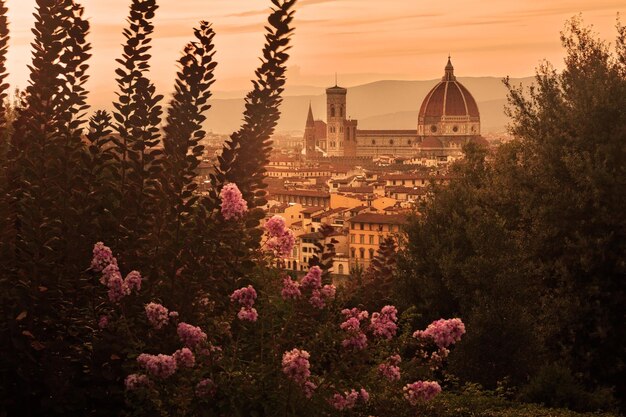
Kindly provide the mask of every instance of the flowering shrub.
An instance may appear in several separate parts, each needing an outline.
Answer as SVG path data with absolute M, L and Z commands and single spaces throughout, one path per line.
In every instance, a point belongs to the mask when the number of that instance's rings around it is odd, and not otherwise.
M 390 405 L 406 402 L 415 407 L 430 401 L 442 390 L 439 384 L 432 380 L 464 333 L 465 327 L 460 319 L 437 320 L 422 331 L 413 331 L 394 305 L 386 305 L 380 311 L 371 313 L 356 307 L 347 308 L 344 303 L 347 298 L 340 288 L 324 283 L 322 269 L 313 265 L 300 280 L 287 276 L 280 266 L 273 269 L 264 268 L 254 275 L 245 278 L 248 284 L 221 294 L 222 299 L 239 309 L 238 313 L 217 310 L 204 293 L 190 293 L 186 303 L 194 307 L 176 312 L 157 302 L 149 302 L 139 311 L 136 319 L 122 315 L 120 302 L 131 293 L 139 294 L 142 288 L 140 272 L 133 271 L 123 280 L 111 251 L 100 242 L 94 248 L 93 271 L 100 273 L 111 302 L 112 313 L 100 319 L 102 332 L 124 329 L 115 322 L 125 320 L 133 333 L 144 324 L 146 342 L 137 343 L 138 357 L 128 362 L 128 375 L 124 381 L 129 401 L 144 411 L 170 409 L 176 415 L 198 415 L 200 408 L 210 415 L 250 414 L 250 405 L 232 403 L 232 398 L 248 398 L 254 406 L 277 409 L 287 404 L 291 413 L 304 416 L 333 415 L 340 413 L 363 416 L 386 413 Z M 283 218 L 275 216 L 266 222 L 267 235 L 275 238 L 289 234 Z M 396 352 L 416 352 L 404 358 Z M 263 315 L 259 316 L 255 306 L 262 308 Z M 242 327 L 240 321 L 255 323 Z M 281 253 L 276 250 L 273 255 L 280 259 Z M 297 339 L 298 347 L 291 345 Z
M 266 222 L 265 227 L 268 235 L 268 239 L 266 243 L 267 247 L 277 256 L 281 258 L 289 255 L 292 251 L 296 241 L 294 233 L 286 227 L 285 221 L 280 215 L 275 215 Z
M 225 220 L 236 220 L 242 218 L 248 210 L 247 202 L 244 199 L 241 192 L 235 183 L 225 184 L 220 193 L 221 205 L 221 213 Z

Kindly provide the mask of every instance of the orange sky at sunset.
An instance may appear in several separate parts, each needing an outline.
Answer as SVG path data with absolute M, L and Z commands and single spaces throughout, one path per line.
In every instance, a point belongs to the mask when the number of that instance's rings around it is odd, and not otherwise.
M 563 54 L 558 36 L 565 20 L 580 12 L 601 36 L 613 41 L 617 11 L 626 12 L 624 0 L 549 1 L 451 0 L 438 2 L 419 0 L 300 0 L 296 16 L 289 83 L 293 85 L 310 85 L 323 86 L 331 83 L 337 70 L 340 82 L 347 86 L 381 79 L 433 79 L 441 76 L 447 55 L 451 52 L 458 76 L 529 76 L 542 59 L 548 59 L 560 67 Z M 166 93 L 172 89 L 176 60 L 184 44 L 192 35 L 192 26 L 202 19 L 215 22 L 218 63 L 216 90 L 247 90 L 263 42 L 262 28 L 270 1 L 264 0 L 161 0 L 156 20 L 152 76 L 161 92 Z M 83 4 L 92 26 L 90 39 L 93 45 L 90 87 L 93 102 L 110 101 L 113 97 L 115 59 L 121 54 L 122 29 L 130 0 L 83 0 Z M 24 86 L 27 77 L 26 66 L 30 59 L 31 23 L 35 0 L 8 0 L 11 36 L 9 67 L 12 85 Z

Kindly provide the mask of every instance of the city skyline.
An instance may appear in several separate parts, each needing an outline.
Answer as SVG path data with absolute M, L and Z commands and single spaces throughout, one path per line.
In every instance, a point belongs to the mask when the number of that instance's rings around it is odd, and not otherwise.
M 522 77 L 532 75 L 536 66 L 546 59 L 560 69 L 563 53 L 558 35 L 568 18 L 581 13 L 585 24 L 593 24 L 600 37 L 614 39 L 617 12 L 624 11 L 623 2 L 609 0 L 593 1 L 553 1 L 549 5 L 533 0 L 514 3 L 491 1 L 455 1 L 437 4 L 400 0 L 385 1 L 384 6 L 375 0 L 300 0 L 297 9 L 287 86 L 307 85 L 322 86 L 331 84 L 338 72 L 340 85 L 349 86 L 383 79 L 424 80 L 440 78 L 443 61 L 450 53 L 463 76 Z M 160 91 L 166 94 L 172 89 L 177 60 L 184 44 L 192 38 L 192 28 L 201 19 L 213 21 L 216 34 L 217 62 L 215 91 L 245 91 L 258 61 L 258 52 L 263 42 L 262 29 L 268 13 L 267 0 L 237 0 L 226 3 L 217 1 L 189 0 L 182 2 L 162 1 L 156 15 L 151 76 Z M 115 98 L 110 86 L 114 79 L 115 59 L 121 55 L 122 31 L 130 0 L 93 0 L 82 3 L 92 26 L 89 39 L 93 46 L 89 85 L 91 101 L 108 102 Z M 12 86 L 23 88 L 27 80 L 26 66 L 30 61 L 31 26 L 35 0 L 8 0 L 11 40 L 8 57 L 9 81 Z

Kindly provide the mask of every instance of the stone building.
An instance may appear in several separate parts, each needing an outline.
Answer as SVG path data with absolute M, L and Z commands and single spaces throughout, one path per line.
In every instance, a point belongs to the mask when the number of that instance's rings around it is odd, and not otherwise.
M 336 85 L 326 90 L 327 104 L 326 122 L 314 119 L 311 107 L 309 108 L 304 137 L 304 146 L 307 159 L 315 159 L 321 157 L 360 158 L 373 158 L 380 155 L 390 155 L 406 157 L 427 156 L 459 156 L 462 152 L 462 145 L 471 141 L 486 145 L 486 140 L 480 136 L 480 113 L 475 100 L 469 91 L 456 78 L 450 58 L 449 57 L 442 79 L 424 98 L 418 114 L 417 130 L 357 130 L 358 121 L 347 119 L 347 89 Z

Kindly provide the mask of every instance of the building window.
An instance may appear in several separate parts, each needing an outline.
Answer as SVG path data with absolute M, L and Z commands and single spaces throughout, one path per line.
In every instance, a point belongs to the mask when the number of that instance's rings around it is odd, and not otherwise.
M 458 132 L 459 129 L 458 126 L 454 125 L 456 126 L 453 126 L 452 130 L 454 131 L 452 132 Z
M 360 230 L 364 230 L 364 223 L 360 223 L 359 226 L 360 224 Z
M 394 140 L 392 139 L 390 139 L 389 142 L 390 145 L 394 145 Z
M 335 117 L 335 109 L 334 105 L 331 105 L 330 109 L 331 117 Z
M 369 238 L 369 243 L 370 245 L 374 245 L 375 244 L 374 241 L 374 235 L 370 235 Z
M 371 143 L 373 144 L 371 145 L 376 145 L 376 140 L 374 139 L 372 139 Z
M 351 234 L 353 235 L 350 235 L 351 244 L 352 242 L 354 245 L 355 241 L 355 235 Z
M 369 249 L 369 258 L 372 259 L 374 258 L 374 251 L 375 253 L 374 249 Z
M 355 258 L 356 253 L 356 249 L 355 248 L 351 248 L 351 258 Z
M 344 275 L 344 268 L 343 264 L 339 264 L 338 267 L 338 273 L 342 275 L 343 273 Z
M 435 133 L 437 130 L 437 126 L 435 125 L 431 125 L 431 132 Z
M 364 244 L 365 242 L 364 236 L 365 237 L 362 233 L 360 236 L 359 234 L 359 242 L 360 244 Z
M 365 250 L 364 248 L 360 248 L 359 251 L 360 258 L 365 258 Z
M 340 117 L 343 117 L 344 113 L 343 112 L 343 106 L 340 106 L 339 109 L 340 113 Z

